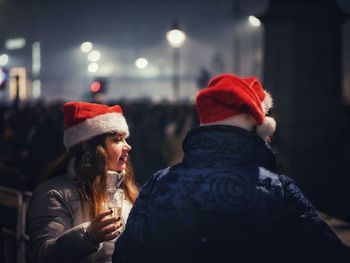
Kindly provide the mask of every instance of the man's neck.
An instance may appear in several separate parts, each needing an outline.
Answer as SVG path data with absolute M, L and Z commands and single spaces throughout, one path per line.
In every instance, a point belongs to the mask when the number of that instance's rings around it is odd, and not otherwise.
M 214 122 L 203 124 L 201 124 L 201 126 L 218 125 L 228 125 L 242 128 L 251 132 L 256 125 L 256 121 L 248 114 L 240 114 L 225 119 Z

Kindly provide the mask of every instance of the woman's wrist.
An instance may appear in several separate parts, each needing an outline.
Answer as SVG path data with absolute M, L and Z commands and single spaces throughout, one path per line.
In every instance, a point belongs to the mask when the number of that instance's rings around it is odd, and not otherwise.
M 90 231 L 90 227 L 91 226 L 87 227 L 85 235 L 86 235 L 86 239 L 91 243 L 98 246 L 100 242 L 99 242 L 91 235 Z

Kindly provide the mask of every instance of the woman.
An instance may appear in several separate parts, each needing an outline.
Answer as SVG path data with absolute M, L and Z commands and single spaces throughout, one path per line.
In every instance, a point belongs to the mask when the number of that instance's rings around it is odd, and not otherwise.
M 64 105 L 64 144 L 67 148 L 67 152 L 56 167 L 58 171 L 62 165 L 68 167 L 65 175 L 53 178 L 40 185 L 34 192 L 29 213 L 29 233 L 33 262 L 111 262 L 111 258 L 114 248 L 114 241 L 120 234 L 126 221 L 131 208 L 138 194 L 128 157 L 131 146 L 125 141 L 129 134 L 128 127 L 120 106 L 109 107 L 104 105 L 81 102 L 69 102 Z M 123 188 L 125 195 L 121 217 L 116 218 L 112 216 L 112 211 L 106 208 L 107 198 L 107 189 L 117 187 Z

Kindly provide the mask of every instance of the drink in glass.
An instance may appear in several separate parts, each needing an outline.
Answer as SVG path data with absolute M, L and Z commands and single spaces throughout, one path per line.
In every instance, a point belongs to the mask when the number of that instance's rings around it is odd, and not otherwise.
M 121 189 L 108 189 L 107 205 L 106 209 L 111 209 L 113 212 L 112 216 L 116 218 L 119 217 L 121 217 L 123 200 L 124 200 L 124 191 Z

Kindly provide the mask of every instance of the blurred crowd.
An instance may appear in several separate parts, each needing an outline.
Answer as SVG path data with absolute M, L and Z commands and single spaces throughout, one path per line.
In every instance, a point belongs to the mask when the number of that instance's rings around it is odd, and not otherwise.
M 10 106 L 0 105 L 0 185 L 22 190 L 33 190 L 37 184 L 45 180 L 48 172 L 55 162 L 65 151 L 63 144 L 63 102 L 57 102 L 49 104 L 38 102 L 34 104 L 21 105 L 18 109 Z M 131 134 L 128 142 L 134 147 L 130 154 L 136 179 L 141 186 L 153 172 L 168 165 L 178 162 L 182 157 L 182 141 L 188 129 L 198 123 L 193 103 L 173 104 L 154 104 L 149 101 L 130 102 L 124 101 L 110 101 L 110 105 L 119 104 L 123 107 L 125 116 L 128 121 Z

